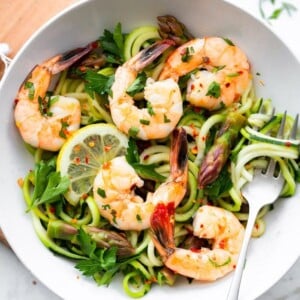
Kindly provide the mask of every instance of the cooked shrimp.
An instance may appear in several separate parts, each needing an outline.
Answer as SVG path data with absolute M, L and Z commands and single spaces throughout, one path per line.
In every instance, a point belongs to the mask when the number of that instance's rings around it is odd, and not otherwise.
M 41 64 L 36 66 L 22 85 L 16 97 L 16 103 L 14 112 L 15 122 L 18 129 L 24 141 L 34 147 L 52 151 L 59 151 L 67 136 L 78 129 L 80 125 L 81 108 L 78 100 L 70 97 L 57 96 L 47 97 L 46 94 L 52 79 L 52 75 L 60 72 L 68 67 L 90 51 L 93 48 L 92 43 L 84 48 L 80 48 L 64 54 L 49 59 Z
M 203 206 L 199 208 L 194 218 L 193 225 L 193 235 L 202 239 L 209 239 L 212 243 L 211 249 L 204 247 L 197 249 L 194 248 L 190 249 L 176 248 L 173 234 L 174 230 L 173 217 L 175 208 L 173 203 L 169 203 L 168 205 L 160 204 L 156 207 L 151 219 L 151 226 L 153 234 L 153 241 L 164 262 L 165 266 L 177 273 L 193 279 L 207 281 L 213 281 L 224 276 L 235 268 L 242 244 L 244 233 L 244 227 L 232 213 L 221 208 L 210 206 Z
M 250 67 L 246 56 L 240 48 L 232 44 L 232 41 L 217 37 L 208 37 L 201 39 L 193 39 L 179 47 L 170 55 L 160 75 L 159 79 L 172 78 L 176 80 L 181 76 L 185 75 L 193 71 L 187 86 L 187 91 L 186 98 L 192 105 L 205 108 L 211 110 L 219 108 L 223 105 L 228 106 L 240 100 L 241 96 L 247 89 L 251 83 Z
M 168 203 L 172 201 L 176 207 L 181 201 L 186 193 L 187 185 L 187 139 L 184 129 L 174 131 L 170 158 L 171 172 L 169 177 L 165 182 L 160 185 L 154 193 L 148 193 L 146 200 L 135 194 L 134 188 L 143 186 L 143 181 L 136 173 L 132 166 L 128 164 L 124 156 L 117 157 L 102 165 L 101 169 L 95 179 L 93 187 L 94 197 L 98 205 L 101 215 L 108 219 L 113 226 L 123 230 L 142 230 L 150 227 L 150 218 L 155 207 L 159 203 Z
M 156 43 L 138 53 L 137 55 L 118 68 L 115 74 L 115 80 L 112 86 L 112 95 L 109 99 L 110 107 L 112 118 L 116 126 L 123 132 L 127 134 L 134 133 L 136 137 L 144 140 L 164 138 L 170 134 L 175 127 L 183 113 L 183 107 L 181 93 L 178 84 L 172 78 L 159 81 L 155 81 L 149 77 L 146 83 L 144 96 L 148 103 L 147 108 L 139 108 L 135 106 L 133 98 L 127 93 L 127 89 L 129 88 L 136 78 L 138 73 L 146 66 L 154 60 L 173 43 L 171 41 L 165 40 Z

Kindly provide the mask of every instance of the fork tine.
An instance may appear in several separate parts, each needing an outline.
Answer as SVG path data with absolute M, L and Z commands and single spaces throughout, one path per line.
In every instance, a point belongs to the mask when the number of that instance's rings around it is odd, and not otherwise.
M 297 132 L 298 126 L 298 124 L 299 114 L 297 114 L 294 120 L 294 122 L 293 126 L 291 130 L 290 137 L 292 139 L 296 139 Z
M 278 129 L 277 136 L 279 138 L 283 138 L 284 129 L 286 120 L 286 114 L 287 112 L 285 111 L 282 117 L 279 130 Z M 272 175 L 274 173 L 276 165 L 276 161 L 274 159 L 270 159 L 267 169 L 265 173 L 267 175 Z

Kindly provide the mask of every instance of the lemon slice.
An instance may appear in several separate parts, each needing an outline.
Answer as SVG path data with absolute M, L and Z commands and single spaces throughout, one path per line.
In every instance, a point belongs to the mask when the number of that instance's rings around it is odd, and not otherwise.
M 69 189 L 65 195 L 66 199 L 73 205 L 77 204 L 81 197 L 85 197 L 90 191 L 93 185 L 94 179 L 98 172 L 101 165 L 106 162 L 117 156 L 124 155 L 128 144 L 128 137 L 122 133 L 113 125 L 100 123 L 86 126 L 80 129 L 69 138 L 60 150 L 57 160 L 57 168 L 61 173 L 62 176 L 67 176 L 70 180 L 70 185 Z

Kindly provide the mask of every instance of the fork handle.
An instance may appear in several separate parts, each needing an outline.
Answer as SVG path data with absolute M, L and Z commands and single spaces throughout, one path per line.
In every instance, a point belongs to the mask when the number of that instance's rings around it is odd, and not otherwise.
M 241 281 L 243 272 L 245 266 L 245 262 L 248 246 L 256 219 L 258 213 L 260 209 L 260 207 L 253 206 L 250 210 L 244 237 L 241 250 L 239 256 L 233 279 L 230 286 L 229 292 L 227 296 L 227 300 L 237 300 L 238 298 Z

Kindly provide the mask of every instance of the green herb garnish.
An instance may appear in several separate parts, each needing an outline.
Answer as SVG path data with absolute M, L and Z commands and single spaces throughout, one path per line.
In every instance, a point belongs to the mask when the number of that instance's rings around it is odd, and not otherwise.
M 141 73 L 139 73 L 137 77 L 134 81 L 128 88 L 126 91 L 129 95 L 133 97 L 136 94 L 143 91 L 144 89 L 145 84 L 147 79 L 147 75 L 143 72 Z
M 28 81 L 24 84 L 25 89 L 28 89 L 28 97 L 31 101 L 32 100 L 34 99 L 35 89 L 34 84 L 32 82 Z
M 209 85 L 208 90 L 206 94 L 206 96 L 211 96 L 215 98 L 216 98 L 220 97 L 221 91 L 220 85 L 216 82 L 214 81 Z

